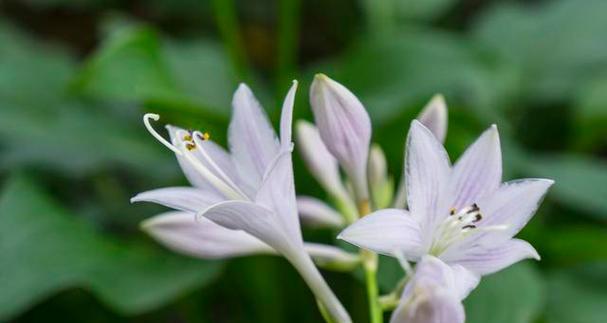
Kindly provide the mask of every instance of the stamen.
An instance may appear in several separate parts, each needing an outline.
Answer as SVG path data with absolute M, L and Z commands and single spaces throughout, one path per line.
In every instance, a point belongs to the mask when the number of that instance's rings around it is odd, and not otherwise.
M 183 153 L 176 147 L 170 143 L 165 139 L 157 132 L 154 129 L 151 124 L 149 120 L 150 119 L 157 121 L 161 118 L 158 114 L 148 113 L 143 116 L 143 121 L 146 128 L 154 138 L 155 138 L 161 143 L 174 152 L 179 155 L 183 155 Z
M 194 150 L 196 148 L 196 144 L 195 143 L 187 142 L 185 145 L 186 148 L 190 151 Z
M 207 132 L 202 133 L 198 132 L 197 131 L 198 138 L 204 141 L 206 141 L 210 139 L 210 134 Z

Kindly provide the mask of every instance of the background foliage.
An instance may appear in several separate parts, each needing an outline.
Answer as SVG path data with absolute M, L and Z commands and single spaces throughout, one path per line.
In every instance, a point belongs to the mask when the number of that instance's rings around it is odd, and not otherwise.
M 385 148 L 393 175 L 400 178 L 403 144 L 410 120 L 436 91 L 445 94 L 451 110 L 447 148 L 456 157 L 489 123 L 499 124 L 508 179 L 526 176 L 554 178 L 556 183 L 536 217 L 521 234 L 539 249 L 543 262 L 525 262 L 487 278 L 466 302 L 468 322 L 541 323 L 607 323 L 607 56 L 607 1 L 595 0 L 496 1 L 470 0 L 303 1 L 297 0 L 220 1 L 4 0 L 0 5 L 0 321 L 171 322 L 316 322 L 320 319 L 309 291 L 286 261 L 272 257 L 255 257 L 223 261 L 202 261 L 175 255 L 161 248 L 138 230 L 138 221 L 163 210 L 153 205 L 129 205 L 129 197 L 145 189 L 185 183 L 170 153 L 146 134 L 140 120 L 143 112 L 158 112 L 166 122 L 208 130 L 217 141 L 224 142 L 232 92 L 240 80 L 251 84 L 275 122 L 280 99 L 294 77 L 302 82 L 295 111 L 298 118 L 310 118 L 306 91 L 313 74 L 322 71 L 347 85 L 359 96 L 373 117 L 375 140 Z M 363 286 L 353 275 L 324 273 L 357 322 L 365 322 L 367 317 Z M 387 291 L 402 273 L 393 263 L 383 258 L 379 284 Z M 296 157 L 297 191 L 317 195 L 319 190 Z M 308 240 L 332 242 L 333 232 L 305 231 Z

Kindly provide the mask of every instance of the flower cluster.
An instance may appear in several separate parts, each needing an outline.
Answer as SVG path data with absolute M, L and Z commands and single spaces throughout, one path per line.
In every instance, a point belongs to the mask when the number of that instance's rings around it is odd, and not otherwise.
M 477 285 L 483 275 L 491 274 L 526 258 L 540 259 L 531 244 L 513 237 L 528 223 L 553 181 L 544 179 L 525 179 L 502 183 L 502 162 L 498 130 L 495 124 L 484 132 L 452 166 L 442 143 L 447 135 L 447 108 L 443 96 L 435 96 L 412 123 L 406 140 L 404 169 L 397 189 L 388 173 L 385 155 L 379 146 L 371 143 L 371 121 L 362 103 L 344 86 L 324 75 L 318 74 L 310 87 L 310 101 L 316 124 L 297 120 L 295 142 L 309 170 L 329 196 L 331 205 L 315 197 L 296 196 L 292 164 L 292 115 L 297 82 L 293 84 L 284 101 L 278 136 L 254 95 L 246 85 L 240 85 L 234 96 L 232 117 L 228 130 L 229 151 L 213 142 L 207 133 L 167 126 L 170 140 L 165 139 L 151 127 L 150 119 L 159 120 L 157 115 L 145 114 L 144 123 L 153 136 L 173 151 L 191 186 L 162 188 L 138 194 L 131 200 L 159 203 L 175 210 L 152 217 L 142 223 L 142 228 L 158 241 L 174 251 L 205 259 L 225 258 L 255 254 L 275 254 L 284 256 L 301 275 L 316 297 L 322 314 L 328 322 L 351 322 L 350 317 L 318 271 L 317 266 L 330 270 L 350 271 L 362 266 L 366 273 L 372 323 L 382 322 L 384 310 L 394 309 L 390 322 L 420 322 L 457 323 L 466 321 L 462 301 Z M 407 275 L 391 294 L 398 296 L 392 307 L 381 302 L 375 280 L 378 253 L 398 258 Z M 342 231 L 336 237 L 361 248 L 360 253 L 351 253 L 330 245 L 304 242 L 299 223 Z

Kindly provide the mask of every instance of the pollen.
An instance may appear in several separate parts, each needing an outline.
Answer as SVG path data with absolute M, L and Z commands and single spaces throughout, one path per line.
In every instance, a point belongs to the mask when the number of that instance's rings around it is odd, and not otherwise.
M 191 134 L 189 133 L 183 136 L 183 141 L 192 141 L 192 139 L 193 139 Z
M 202 141 L 206 141 L 210 139 L 210 134 L 207 132 L 205 132 L 201 134 L 198 134 L 199 139 L 204 140 Z
M 186 148 L 190 151 L 194 150 L 196 147 L 197 146 L 193 143 L 187 143 L 186 146 Z
M 455 215 L 456 211 L 457 211 L 455 207 L 454 209 L 453 207 L 449 209 L 449 214 L 451 215 Z

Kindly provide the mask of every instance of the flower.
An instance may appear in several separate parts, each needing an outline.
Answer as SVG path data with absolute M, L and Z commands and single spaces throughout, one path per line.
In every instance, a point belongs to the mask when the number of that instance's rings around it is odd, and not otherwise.
M 479 279 L 460 265 L 450 266 L 432 256 L 424 256 L 417 266 L 414 274 L 405 287 L 398 306 L 391 316 L 390 323 L 464 323 L 465 319 L 464 307 L 461 302 L 478 283 Z
M 316 74 L 310 89 L 310 101 L 314 115 L 315 122 L 318 128 L 320 136 L 326 147 L 338 161 L 350 179 L 358 200 L 368 200 L 367 165 L 371 135 L 371 124 L 370 119 L 362 103 L 347 88 L 323 74 Z
M 415 262 L 425 255 L 434 255 L 449 264 L 459 264 L 479 275 L 491 274 L 525 258 L 539 259 L 539 255 L 529 243 L 513 238 L 531 218 L 553 181 L 546 179 L 524 179 L 501 183 L 502 170 L 499 137 L 496 125 L 491 126 L 466 151 L 452 168 L 446 151 L 430 130 L 414 119 L 411 125 L 406 147 L 405 173 L 407 188 L 408 210 L 398 209 L 383 209 L 366 216 L 344 230 L 338 237 L 356 245 L 389 255 L 401 256 Z
M 292 113 L 297 84 L 295 81 L 284 101 L 280 123 L 280 138 L 277 137 L 265 113 L 249 88 L 245 84 L 240 85 L 233 98 L 233 114 L 228 131 L 229 153 L 209 140 L 209 135 L 199 132 L 190 132 L 170 126 L 171 142 L 167 141 L 150 126 L 149 119 L 159 120 L 157 115 L 144 115 L 144 122 L 150 133 L 166 146 L 175 152 L 185 175 L 194 187 L 183 187 L 165 188 L 142 193 L 134 197 L 132 201 L 150 201 L 195 215 L 201 222 L 205 218 L 226 229 L 240 231 L 254 237 L 285 257 L 296 269 L 309 286 L 322 306 L 336 322 L 351 322 L 349 316 L 326 283 L 306 252 L 301 232 L 297 210 L 291 156 L 292 146 L 291 135 Z M 249 239 L 240 234 L 236 239 Z M 223 238 L 228 237 L 224 230 Z
M 426 105 L 418 115 L 417 120 L 432 132 L 437 139 L 441 142 L 444 142 L 447 132 L 448 117 L 447 106 L 444 97 L 439 94 L 435 94 L 432 98 Z M 401 176 L 396 196 L 393 204 L 395 208 L 405 208 L 407 203 L 406 184 L 405 176 Z

